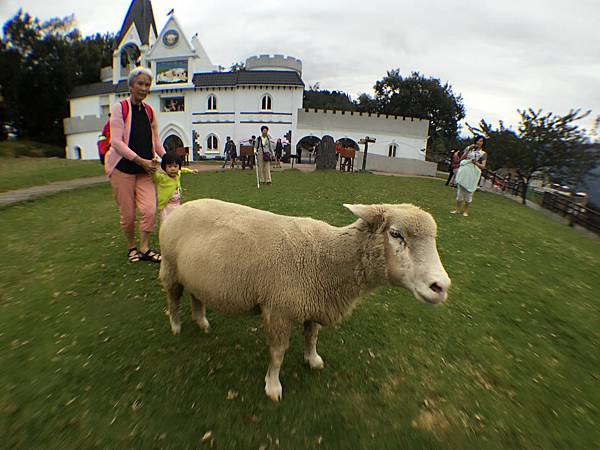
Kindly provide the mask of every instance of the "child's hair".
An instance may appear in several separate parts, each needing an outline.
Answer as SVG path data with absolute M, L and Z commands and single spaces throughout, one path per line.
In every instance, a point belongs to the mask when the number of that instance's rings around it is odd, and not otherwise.
M 182 161 L 180 157 L 176 154 L 173 152 L 168 152 L 163 155 L 161 163 L 161 167 L 163 171 L 167 171 L 166 170 L 167 165 L 172 164 L 178 164 L 180 169 L 181 169 L 182 165 Z

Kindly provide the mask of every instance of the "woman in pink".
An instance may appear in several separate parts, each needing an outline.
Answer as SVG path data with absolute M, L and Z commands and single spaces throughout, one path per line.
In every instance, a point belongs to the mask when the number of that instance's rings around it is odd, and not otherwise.
M 450 171 L 449 175 L 445 184 L 454 187 L 455 183 L 456 174 L 460 166 L 461 154 L 460 150 L 452 150 L 450 158 Z
M 152 81 L 152 74 L 149 69 L 138 67 L 129 73 L 128 82 L 131 96 L 111 106 L 110 128 L 111 134 L 111 147 L 105 158 L 105 170 L 110 179 L 113 191 L 120 213 L 120 222 L 127 242 L 129 262 L 136 262 L 142 260 L 159 263 L 161 259 L 160 254 L 149 247 L 149 238 L 154 229 L 157 207 L 155 186 L 150 175 L 157 169 L 157 163 L 153 160 L 156 154 L 162 157 L 165 151 L 158 137 L 156 117 L 151 106 L 143 102 L 148 94 Z M 136 206 L 140 213 L 140 239 L 139 250 L 135 243 L 135 230 Z

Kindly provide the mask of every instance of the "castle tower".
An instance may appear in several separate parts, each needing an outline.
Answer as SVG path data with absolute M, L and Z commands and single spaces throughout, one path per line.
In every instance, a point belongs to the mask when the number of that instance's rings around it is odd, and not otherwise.
M 121 80 L 126 78 L 128 73 L 137 65 L 148 67 L 145 57 L 148 51 L 156 41 L 158 34 L 151 3 L 151 0 L 133 0 L 127 13 L 116 41 L 116 46 L 113 56 L 113 83 L 117 83 Z
M 289 56 L 279 55 L 281 54 L 272 55 L 262 54 L 264 55 L 254 56 L 247 58 L 245 64 L 246 70 L 252 70 L 256 71 L 265 70 L 288 71 L 296 71 L 301 77 L 302 73 L 302 63 L 299 59 Z

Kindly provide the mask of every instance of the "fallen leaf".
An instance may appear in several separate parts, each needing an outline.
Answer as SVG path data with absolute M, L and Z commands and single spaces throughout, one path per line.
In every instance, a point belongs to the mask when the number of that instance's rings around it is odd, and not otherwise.
M 237 391 L 229 390 L 227 394 L 227 400 L 233 400 L 239 396 L 237 395 L 239 395 Z
M 212 437 L 212 431 L 207 431 L 203 436 L 201 440 L 202 442 L 206 442 L 210 440 Z

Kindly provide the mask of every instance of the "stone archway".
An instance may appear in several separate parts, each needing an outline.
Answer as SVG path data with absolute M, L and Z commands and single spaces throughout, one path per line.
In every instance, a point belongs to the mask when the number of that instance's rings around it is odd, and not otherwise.
M 167 152 L 175 152 L 175 150 L 179 148 L 184 147 L 182 139 L 178 136 L 174 134 L 170 134 L 163 142 L 163 146 Z
M 345 137 L 338 139 L 343 148 L 350 148 L 356 151 L 360 151 L 359 144 L 358 146 L 357 142 L 350 138 Z
M 319 137 L 314 136 L 310 135 L 311 136 L 305 136 L 300 139 L 296 145 L 296 153 L 298 157 L 298 161 L 300 164 L 302 155 L 306 156 L 308 153 L 309 157 L 309 161 L 312 162 L 313 151 L 319 144 L 321 140 Z

